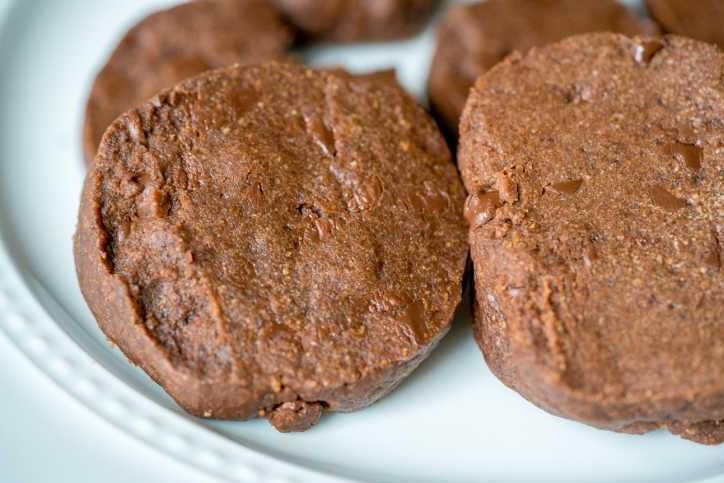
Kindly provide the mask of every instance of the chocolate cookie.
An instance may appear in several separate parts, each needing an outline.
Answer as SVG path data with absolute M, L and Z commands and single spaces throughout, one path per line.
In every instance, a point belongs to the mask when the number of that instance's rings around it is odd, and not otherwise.
M 323 411 L 348 411 L 363 408 L 391 390 L 428 355 L 447 330 L 461 297 L 461 282 L 467 254 L 466 225 L 461 213 L 465 195 L 441 135 L 428 115 L 404 92 L 388 83 L 362 82 L 293 65 L 276 63 L 260 66 L 236 66 L 203 74 L 164 92 L 117 119 L 107 131 L 85 182 L 75 243 L 76 264 L 82 291 L 102 330 L 133 362 L 143 368 L 192 414 L 212 418 L 241 419 L 265 415 L 280 430 L 303 430 L 314 424 Z
M 645 0 L 651 14 L 662 26 L 668 32 L 674 33 L 709 42 L 724 47 L 724 3 L 720 0 L 698 0 L 694 2 L 690 0 Z
M 335 67 L 335 68 L 325 69 L 321 69 L 325 71 L 347 79 L 365 82 L 374 82 L 387 83 L 398 88 L 404 89 L 399 83 L 397 77 L 396 69 L 388 69 L 365 72 L 366 73 L 353 73 L 343 68 Z
M 411 36 L 421 30 L 434 9 L 437 0 L 273 0 L 278 7 L 295 26 L 310 40 L 323 40 L 342 42 L 393 40 Z
M 715 444 L 724 440 L 724 432 L 717 421 L 724 419 L 724 168 L 724 54 L 714 46 L 674 36 L 662 40 L 632 39 L 617 34 L 588 34 L 510 57 L 478 79 L 464 110 L 458 162 L 469 194 L 465 208 L 475 274 L 476 302 L 474 332 L 491 369 L 505 383 L 545 410 L 602 428 L 640 433 L 664 426 L 692 440 Z
M 85 158 L 88 163 L 94 158 L 103 133 L 117 116 L 149 98 L 161 89 L 169 87 L 186 78 L 210 69 L 237 63 L 252 63 L 280 57 L 293 40 L 290 31 L 281 21 L 277 12 L 264 0 L 198 0 L 150 15 L 135 26 L 125 35 L 94 82 L 87 104 L 83 138 Z
M 638 20 L 633 13 L 615 0 L 489 0 L 468 5 L 459 5 L 450 9 L 438 29 L 438 43 L 431 70 L 428 88 L 431 106 L 452 139 L 457 137 L 459 119 L 470 89 L 477 78 L 512 52 L 517 51 L 524 52 L 533 47 L 547 44 L 575 34 L 599 31 L 610 31 L 633 35 L 649 32 L 654 28 Z

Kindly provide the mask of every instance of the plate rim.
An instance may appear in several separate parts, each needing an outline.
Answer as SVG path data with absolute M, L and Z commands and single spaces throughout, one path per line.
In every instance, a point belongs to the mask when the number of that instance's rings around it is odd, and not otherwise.
M 291 462 L 249 447 L 241 442 L 229 440 L 219 433 L 195 420 L 192 416 L 163 407 L 123 381 L 86 352 L 54 319 L 29 285 L 48 292 L 11 254 L 3 228 L 4 220 L 0 211 L 0 335 L 10 342 L 31 365 L 69 396 L 102 420 L 146 446 L 201 473 L 220 481 L 247 483 L 364 483 L 359 480 L 331 474 L 300 463 Z M 0 32 L 4 32 L 10 15 L 19 2 L 15 0 L 0 0 Z M 52 295 L 48 293 L 47 298 L 65 312 Z
M 191 416 L 163 407 L 124 382 L 85 351 L 61 328 L 33 292 L 29 285 L 45 291 L 29 271 L 22 268 L 9 252 L 5 236 L 0 229 L 0 333 L 38 370 L 65 393 L 112 426 L 151 448 L 196 470 L 222 481 L 250 483 L 364 483 L 360 480 L 331 474 L 250 448 L 241 442 L 231 440 L 198 422 Z M 50 300 L 57 304 L 52 295 L 48 294 Z M 0 213 L 0 227 L 3 220 Z
M 29 287 L 30 282 L 38 288 L 45 290 L 32 274 L 18 265 L 9 252 L 4 234 L 0 229 L 0 333 L 38 370 L 65 393 L 112 426 L 151 448 L 196 470 L 222 481 L 252 483 L 363 483 L 359 480 L 331 474 L 250 448 L 241 442 L 230 440 L 186 414 L 161 406 L 124 382 L 85 351 L 61 328 Z M 48 294 L 49 299 L 57 304 L 54 298 Z

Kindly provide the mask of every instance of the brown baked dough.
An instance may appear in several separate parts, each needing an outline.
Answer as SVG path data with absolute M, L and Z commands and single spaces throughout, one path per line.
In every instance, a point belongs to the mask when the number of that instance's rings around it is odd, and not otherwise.
M 397 77 L 397 73 L 395 69 L 387 69 L 365 72 L 352 72 L 340 67 L 334 67 L 327 69 L 321 69 L 325 71 L 347 79 L 365 82 L 373 82 L 388 83 L 401 89 L 405 89 L 399 84 Z
M 437 0 L 273 0 L 289 21 L 297 27 L 308 40 L 346 42 L 395 40 L 411 36 L 422 29 L 434 10 Z
M 683 35 L 719 45 L 724 48 L 724 3 L 720 0 L 646 0 L 647 7 L 652 16 L 656 19 L 667 32 Z
M 292 41 L 291 31 L 282 22 L 276 10 L 270 6 L 268 0 L 198 0 L 155 13 L 145 18 L 126 33 L 95 80 L 87 104 L 83 138 L 85 159 L 89 163 L 93 160 L 102 136 L 106 129 L 117 116 L 146 100 L 162 89 L 170 87 L 186 78 L 210 69 L 222 67 L 236 63 L 254 63 L 280 57 Z
M 75 245 L 76 266 L 82 291 L 103 332 L 192 414 L 209 418 L 244 419 L 264 414 L 281 431 L 307 429 L 325 411 L 348 411 L 365 407 L 391 390 L 428 355 L 447 330 L 461 297 L 461 283 L 467 254 L 466 227 L 462 214 L 464 192 L 441 135 L 428 115 L 405 92 L 387 82 L 359 81 L 286 63 L 215 70 L 184 82 L 121 116 L 107 130 L 84 186 Z
M 714 46 L 679 37 L 632 39 L 616 34 L 589 34 L 508 58 L 477 81 L 462 117 L 459 163 L 469 196 L 466 205 L 476 290 L 474 333 L 494 374 L 529 400 L 550 412 L 602 428 L 641 433 L 661 426 L 701 443 L 720 443 L 724 435 L 718 420 L 724 419 L 724 274 L 722 259 L 724 233 L 724 54 Z
M 433 60 L 428 87 L 431 106 L 446 130 L 454 140 L 457 136 L 459 119 L 470 89 L 479 76 L 514 51 L 524 52 L 533 47 L 548 44 L 576 34 L 601 31 L 610 31 L 633 35 L 654 32 L 654 27 L 637 19 L 635 14 L 615 0 L 488 0 L 468 5 L 458 5 L 450 9 L 442 21 L 438 31 L 436 52 Z

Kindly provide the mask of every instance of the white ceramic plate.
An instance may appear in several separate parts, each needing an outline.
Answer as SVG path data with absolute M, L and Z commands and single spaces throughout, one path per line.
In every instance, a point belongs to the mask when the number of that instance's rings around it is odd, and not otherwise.
M 0 329 L 54 381 L 98 414 L 155 448 L 224 480 L 250 482 L 336 482 L 350 480 L 391 482 L 556 481 L 694 481 L 724 473 L 724 449 L 696 445 L 661 432 L 636 437 L 600 431 L 543 413 L 503 386 L 489 373 L 472 339 L 466 314 L 459 316 L 454 329 L 430 359 L 394 393 L 363 412 L 327 417 L 308 433 L 280 435 L 264 421 L 221 423 L 202 421 L 185 415 L 144 373 L 127 363 L 121 353 L 108 345 L 83 302 L 76 281 L 71 249 L 80 186 L 84 175 L 80 144 L 80 129 L 86 93 L 96 71 L 111 48 L 134 19 L 171 2 L 158 0 L 0 0 Z M 405 43 L 314 50 L 310 55 L 315 63 L 345 64 L 355 70 L 397 66 L 401 80 L 418 96 L 422 94 L 432 47 L 430 32 Z

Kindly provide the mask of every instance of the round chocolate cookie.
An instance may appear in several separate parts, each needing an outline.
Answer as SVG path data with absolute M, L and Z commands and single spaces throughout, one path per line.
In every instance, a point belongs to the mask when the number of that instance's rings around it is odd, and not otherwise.
M 724 47 L 724 3 L 720 0 L 699 0 L 695 1 L 687 0 L 646 0 L 647 7 L 651 14 L 662 26 L 668 32 L 674 33 L 709 42 Z
M 433 11 L 438 0 L 273 0 L 278 7 L 295 26 L 310 40 L 346 42 L 394 40 L 411 36 L 421 30 Z
M 724 419 L 724 278 L 724 81 L 724 54 L 714 46 L 672 35 L 661 40 L 632 38 L 610 33 L 575 36 L 554 45 L 511 56 L 477 80 L 462 117 L 459 164 L 469 194 L 465 208 L 475 274 L 476 301 L 474 331 L 491 369 L 500 379 L 532 402 L 553 413 L 614 431 L 642 432 L 665 426 L 684 437 L 706 443 L 722 442 L 724 434 L 717 421 Z
M 638 20 L 633 12 L 614 0 L 489 0 L 468 5 L 459 5 L 450 9 L 438 30 L 438 43 L 431 69 L 428 88 L 431 107 L 452 139 L 457 137 L 459 119 L 470 89 L 477 78 L 512 52 L 517 51 L 524 52 L 533 47 L 548 44 L 576 34 L 600 31 L 610 31 L 633 35 L 652 32 L 654 27 Z
M 108 129 L 84 185 L 75 245 L 77 271 L 84 296 L 104 333 L 191 413 L 210 418 L 241 419 L 265 415 L 280 431 L 303 430 L 315 423 L 323 411 L 347 411 L 362 408 L 390 391 L 428 355 L 448 329 L 461 296 L 461 283 L 467 255 L 466 225 L 462 215 L 464 192 L 443 139 L 430 117 L 405 92 L 387 82 L 360 81 L 288 64 L 271 64 L 215 70 L 184 82 L 121 116 Z
M 85 159 L 88 163 L 92 162 L 104 132 L 117 116 L 149 98 L 161 89 L 170 87 L 186 78 L 210 69 L 222 67 L 235 63 L 254 63 L 280 57 L 292 41 L 291 31 L 281 21 L 276 10 L 269 5 L 267 0 L 198 0 L 150 15 L 127 32 L 95 80 L 87 103 L 83 138 Z

